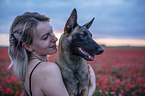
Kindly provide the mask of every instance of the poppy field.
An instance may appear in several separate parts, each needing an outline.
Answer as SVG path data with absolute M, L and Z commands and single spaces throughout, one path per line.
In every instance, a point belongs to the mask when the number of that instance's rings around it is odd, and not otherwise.
M 94 69 L 96 76 L 96 92 L 94 96 L 145 96 L 145 49 L 131 48 L 107 48 L 109 49 L 105 49 L 104 54 L 97 56 L 93 62 L 87 62 L 91 64 Z
M 104 48 L 104 50 L 105 50 L 103 54 L 95 56 L 95 57 L 94 61 L 87 61 L 87 63 L 91 65 L 93 68 L 95 72 L 96 76 L 96 90 L 94 94 L 94 96 L 145 96 L 145 48 Z M 10 59 L 7 52 L 8 49 L 6 48 L 0 48 L 0 96 L 25 96 L 24 94 L 24 90 L 21 82 L 13 75 L 12 70 L 13 69 L 7 70 L 7 69 L 10 63 Z M 57 55 L 57 52 L 56 54 L 49 56 L 49 61 L 54 62 Z

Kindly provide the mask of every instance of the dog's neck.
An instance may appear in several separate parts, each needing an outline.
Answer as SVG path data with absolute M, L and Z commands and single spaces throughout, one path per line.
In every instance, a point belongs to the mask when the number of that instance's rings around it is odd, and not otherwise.
M 65 37 L 65 35 L 63 34 L 60 39 L 60 40 L 61 42 L 60 42 L 59 43 L 58 51 L 59 53 L 57 59 L 60 59 L 58 60 L 60 64 L 61 63 L 64 67 L 66 64 L 66 67 L 71 68 L 73 69 L 71 70 L 76 70 L 78 66 L 79 68 L 83 63 L 84 65 L 85 61 L 82 57 L 75 55 L 71 53 L 70 54 L 71 50 L 70 48 L 69 50 L 70 47 L 66 45 L 65 48 L 63 47 L 62 43 L 61 43 L 63 40 Z M 68 49 L 66 49 L 67 47 Z
M 78 67 L 82 65 L 84 62 L 85 64 L 85 60 L 81 57 L 76 55 L 70 54 L 72 53 L 64 52 L 63 51 L 59 53 L 57 59 L 60 59 L 58 60 L 62 62 L 60 63 L 67 66 L 65 67 L 72 68 L 72 70 L 76 69 L 74 70 L 78 69 L 75 67 Z M 67 64 L 64 64 L 65 63 Z

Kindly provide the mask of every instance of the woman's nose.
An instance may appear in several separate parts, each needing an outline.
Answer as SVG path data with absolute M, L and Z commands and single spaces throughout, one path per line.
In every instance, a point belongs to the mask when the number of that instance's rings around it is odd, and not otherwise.
M 58 39 L 56 36 L 54 41 L 56 42 Z
M 58 39 L 57 38 L 53 33 L 51 42 L 55 43 Z

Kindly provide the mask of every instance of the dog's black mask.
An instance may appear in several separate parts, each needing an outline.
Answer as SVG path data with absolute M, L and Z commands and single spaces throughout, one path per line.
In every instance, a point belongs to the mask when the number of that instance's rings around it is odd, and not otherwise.
M 77 20 L 77 14 L 76 9 L 74 9 L 71 14 L 71 15 L 67 21 L 67 22 L 64 28 L 64 33 L 68 34 L 69 37 L 71 33 L 70 47 L 72 54 L 83 57 L 85 59 L 89 61 L 95 60 L 94 59 L 94 55 L 98 55 L 103 53 L 104 50 L 92 39 L 92 35 L 88 29 L 89 29 L 92 24 L 92 23 L 94 19 L 94 18 L 88 23 L 82 26 L 78 25 Z
M 81 29 L 81 32 L 77 32 L 74 34 L 73 34 L 71 42 L 71 47 L 70 47 L 72 50 L 73 54 L 80 56 L 89 61 L 95 60 L 94 59 L 94 55 L 98 55 L 103 53 L 104 50 L 92 39 L 92 34 L 83 26 L 77 26 L 77 29 Z

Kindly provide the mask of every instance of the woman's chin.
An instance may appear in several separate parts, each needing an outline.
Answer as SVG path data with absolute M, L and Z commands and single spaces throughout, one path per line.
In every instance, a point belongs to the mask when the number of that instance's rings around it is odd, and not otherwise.
M 57 49 L 53 49 L 55 50 L 50 51 L 48 55 L 55 54 L 57 51 Z

